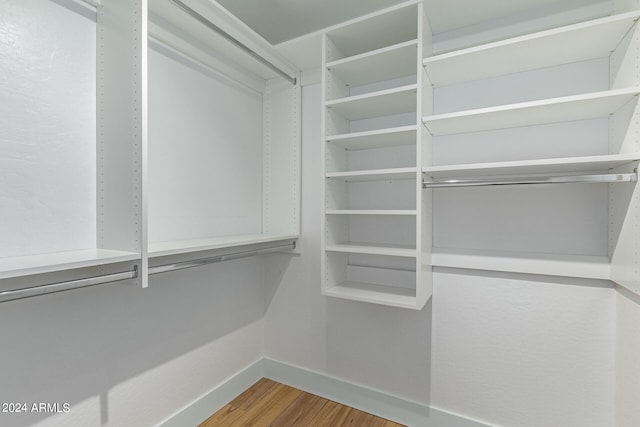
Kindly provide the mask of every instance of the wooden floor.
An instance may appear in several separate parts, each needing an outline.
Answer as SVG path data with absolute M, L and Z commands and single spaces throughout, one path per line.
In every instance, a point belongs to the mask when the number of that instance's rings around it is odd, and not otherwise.
M 302 391 L 267 379 L 263 378 L 201 424 L 200 427 L 234 427 L 241 426 L 264 427 L 337 427 L 345 426 L 356 427 L 402 427 L 401 425 Z

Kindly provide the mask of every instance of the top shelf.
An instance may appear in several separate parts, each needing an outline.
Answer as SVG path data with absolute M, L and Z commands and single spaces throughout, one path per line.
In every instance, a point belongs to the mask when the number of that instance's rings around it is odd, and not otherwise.
M 423 64 L 432 84 L 436 86 L 444 86 L 462 82 L 476 80 L 524 71 L 609 56 L 635 24 L 640 16 L 640 10 L 553 29 L 425 58 Z
M 334 29 L 327 32 L 327 37 L 333 43 L 328 43 L 326 55 L 327 62 L 335 61 L 412 40 L 417 39 L 417 4 L 406 6 L 401 6 L 394 10 L 379 13 L 357 20 L 348 22 L 343 26 Z

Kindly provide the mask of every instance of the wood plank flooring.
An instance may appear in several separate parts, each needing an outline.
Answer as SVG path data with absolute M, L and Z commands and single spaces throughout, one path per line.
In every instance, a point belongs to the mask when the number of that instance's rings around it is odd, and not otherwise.
M 263 378 L 205 421 L 199 427 L 326 427 L 404 427 L 401 425 L 288 386 Z

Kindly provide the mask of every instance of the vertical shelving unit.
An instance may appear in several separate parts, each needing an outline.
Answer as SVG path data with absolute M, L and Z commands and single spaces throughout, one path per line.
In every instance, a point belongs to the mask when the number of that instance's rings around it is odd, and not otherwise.
M 0 209 L 3 213 L 0 248 L 0 278 L 8 287 L 28 276 L 41 275 L 32 279 L 31 283 L 45 282 L 52 273 L 69 271 L 72 276 L 90 276 L 132 269 L 135 263 L 140 273 L 145 270 L 144 165 L 144 122 L 143 61 L 147 41 L 138 32 L 145 18 L 146 1 L 109 0 L 95 8 L 84 5 L 68 8 L 56 2 L 9 2 L 2 14 L 7 27 L 16 29 L 2 38 L 3 76 L 2 104 L 9 114 L 2 114 L 3 135 L 0 146 L 6 155 L 0 167 Z M 136 281 L 144 285 L 147 276 L 138 273 Z M 78 8 L 85 8 L 87 13 L 77 13 Z
M 218 27 L 294 78 L 299 73 L 275 53 L 269 44 L 218 5 L 203 1 L 174 2 L 170 0 L 160 0 L 149 3 L 151 57 L 149 73 L 151 108 L 150 116 L 149 215 L 149 255 L 152 259 L 177 255 L 185 259 L 207 256 L 206 252 L 236 248 L 231 251 L 259 248 L 274 242 L 297 240 L 299 233 L 300 185 L 300 109 L 301 86 L 284 79 L 275 72 L 235 46 L 204 22 Z M 185 11 L 181 3 L 193 12 Z
M 430 83 L 434 88 L 434 113 L 425 115 L 422 121 L 432 140 L 426 148 L 432 152 L 433 164 L 422 166 L 428 186 L 474 187 L 434 190 L 437 233 L 432 261 L 439 266 L 529 273 L 612 280 L 638 290 L 639 270 L 635 240 L 640 229 L 637 219 L 638 206 L 637 169 L 640 153 L 638 130 L 638 111 L 640 46 L 637 23 L 640 11 L 633 10 L 585 22 L 423 58 L 423 64 Z M 583 174 L 620 178 L 619 182 L 588 184 L 588 177 L 580 184 L 558 184 L 530 187 L 503 185 L 498 188 L 481 188 L 503 180 L 524 183 L 548 176 L 560 179 Z M 471 109 L 466 101 L 450 96 L 465 91 L 471 100 L 480 99 Z M 501 236 L 524 236 L 499 240 L 478 231 L 484 229 Z M 484 202 L 478 210 L 479 196 Z M 474 212 L 473 218 L 464 212 Z
M 431 277 L 428 266 L 423 261 L 430 248 L 430 222 L 423 222 L 423 208 L 430 210 L 430 202 L 421 188 L 422 155 L 421 150 L 422 129 L 419 123 L 422 111 L 423 86 L 421 59 L 430 47 L 430 41 L 423 39 L 423 33 L 429 32 L 420 2 L 409 2 L 344 24 L 324 34 L 322 63 L 324 188 L 325 214 L 323 229 L 323 244 L 322 277 L 324 295 L 372 303 L 416 309 L 421 309 L 431 296 Z
M 0 41 L 3 76 L 2 107 L 6 136 L 0 137 L 0 146 L 7 155 L 0 169 L 1 187 L 0 302 L 132 278 L 143 287 L 147 287 L 150 258 L 158 274 L 160 266 L 228 259 L 294 247 L 299 233 L 300 195 L 300 87 L 298 71 L 275 53 L 272 46 L 217 4 L 201 0 L 176 1 L 116 0 L 75 2 L 9 1 L 2 18 L 15 33 L 8 32 Z M 178 4 L 192 9 L 262 57 L 270 66 L 265 65 L 187 13 Z

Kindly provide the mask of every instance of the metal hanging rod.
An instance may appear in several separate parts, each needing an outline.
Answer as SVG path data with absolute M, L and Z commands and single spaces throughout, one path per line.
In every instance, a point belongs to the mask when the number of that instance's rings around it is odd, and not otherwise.
M 149 267 L 148 272 L 149 275 L 162 273 L 172 271 L 201 266 L 214 263 L 253 256 L 271 253 L 284 250 L 292 250 L 296 248 L 296 242 L 294 241 L 288 244 L 272 246 L 265 248 L 238 252 L 226 254 L 200 259 Z
M 136 265 L 133 270 L 125 272 L 96 276 L 88 278 L 80 279 L 37 286 L 0 292 L 0 302 L 4 302 L 59 292 L 99 285 L 129 279 L 134 279 L 138 277 L 138 269 Z
M 210 29 L 214 31 L 239 48 L 245 51 L 251 56 L 269 68 L 294 85 L 297 85 L 297 79 L 291 76 L 269 61 L 244 44 L 228 33 L 191 8 L 181 1 L 179 0 L 170 0 L 178 7 L 198 21 Z
M 565 176 L 537 177 L 509 178 L 473 179 L 458 179 L 427 181 L 423 181 L 423 188 L 440 188 L 459 187 L 482 186 L 505 185 L 538 184 L 577 183 L 613 183 L 636 182 L 638 179 L 637 170 L 632 173 L 591 175 Z

